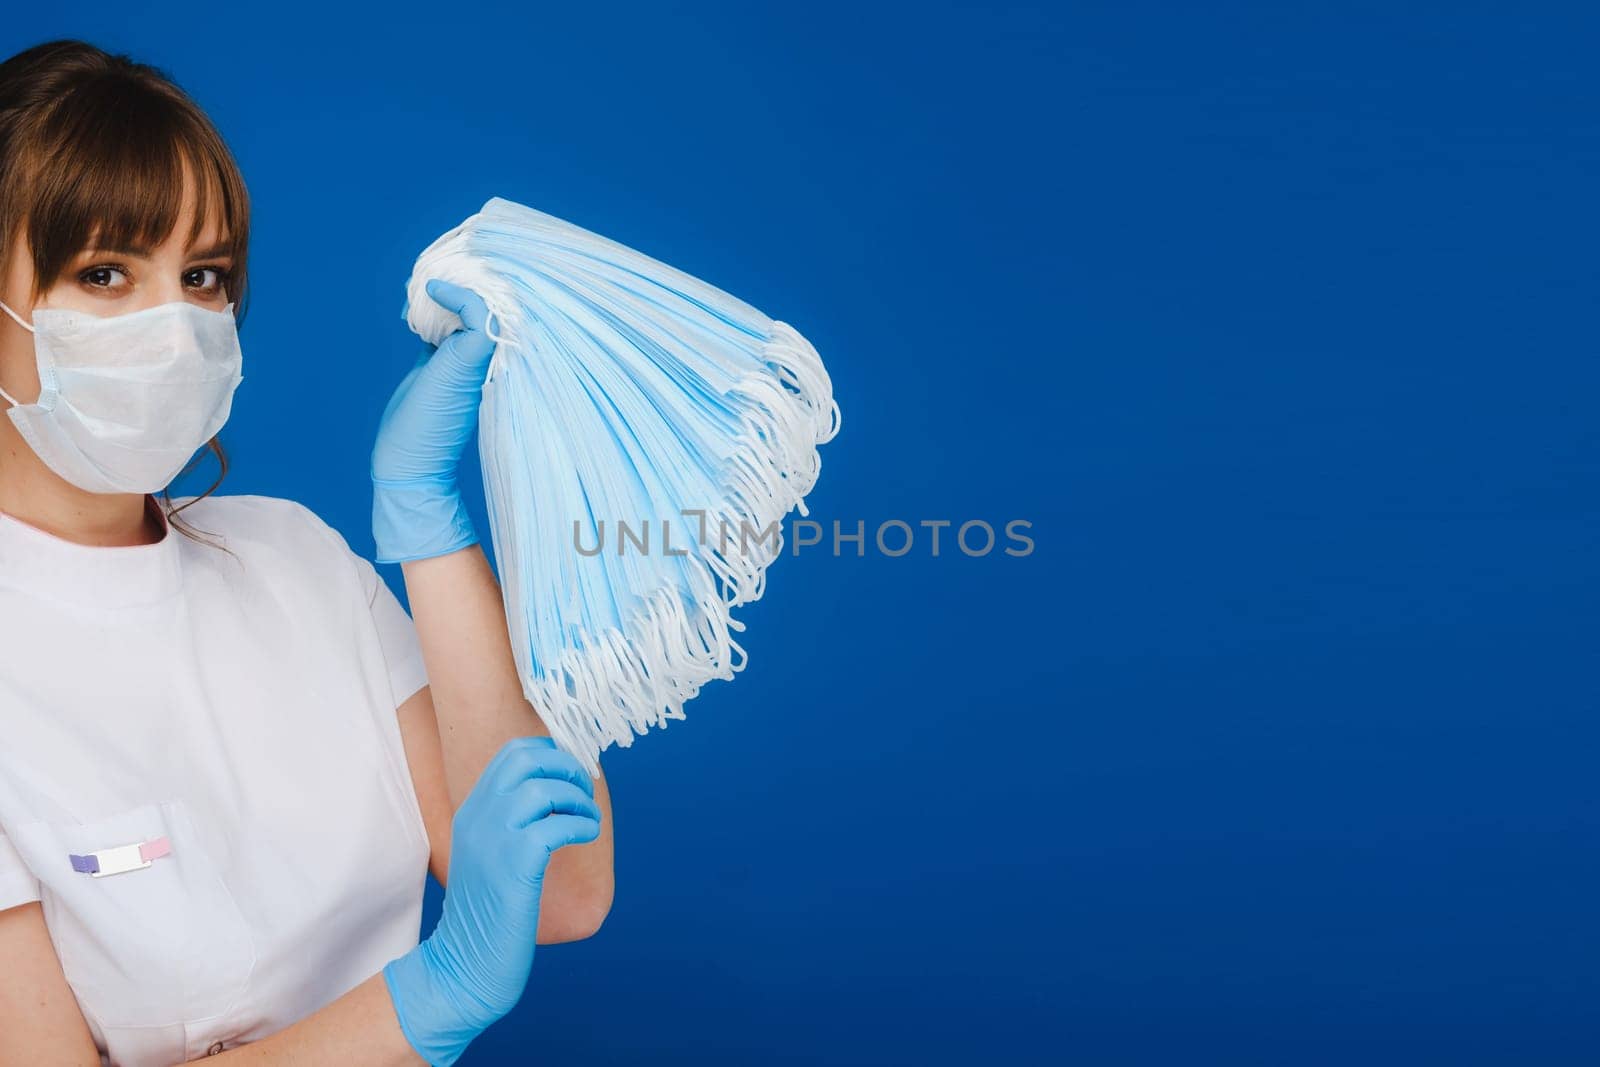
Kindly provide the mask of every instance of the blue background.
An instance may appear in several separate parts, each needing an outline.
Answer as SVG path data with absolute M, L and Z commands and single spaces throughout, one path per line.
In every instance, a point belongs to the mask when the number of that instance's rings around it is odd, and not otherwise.
M 496 194 L 537 206 L 673 263 L 800 327 L 827 359 L 844 417 L 810 506 L 822 521 L 1029 520 L 1037 548 L 1029 558 L 805 553 L 775 565 L 764 600 L 744 610 L 749 669 L 691 703 L 686 721 L 605 756 L 616 804 L 617 900 L 603 931 L 584 943 L 541 947 L 523 1006 L 477 1042 L 463 1063 L 1594 1063 L 1598 1054 L 1596 526 L 1597 20 L 1562 6 L 1461 4 L 723 5 L 482 6 L 461 2 L 426 10 L 143 5 L 7 13 L 5 54 L 51 36 L 76 35 L 167 68 L 213 116 L 241 160 L 256 206 L 245 380 L 223 439 L 234 464 L 223 489 L 301 499 L 371 554 L 367 459 L 380 411 L 415 353 L 397 310 L 415 253 Z M 209 485 L 210 463 L 178 488 Z

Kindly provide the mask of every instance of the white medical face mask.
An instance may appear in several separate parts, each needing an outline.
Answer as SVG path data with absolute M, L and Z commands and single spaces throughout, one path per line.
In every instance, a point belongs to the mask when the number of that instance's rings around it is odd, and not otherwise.
M 12 403 L 6 414 L 41 460 L 61 477 L 86 491 L 151 493 L 163 489 L 227 420 L 243 364 L 231 302 L 220 313 L 178 300 L 124 315 L 101 317 L 72 309 L 35 308 L 31 326 L 1 301 L 0 309 L 33 333 L 41 391 L 37 402 L 24 405 L 0 388 L 0 396 Z

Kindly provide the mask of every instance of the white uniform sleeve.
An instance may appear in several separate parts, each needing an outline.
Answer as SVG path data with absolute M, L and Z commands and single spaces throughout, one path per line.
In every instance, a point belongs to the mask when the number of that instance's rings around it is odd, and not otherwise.
M 396 708 L 428 683 L 420 645 L 413 620 L 388 586 L 377 573 L 372 563 L 352 553 L 368 595 L 368 601 L 378 632 L 389 673 L 389 678 Z
M 24 862 L 8 838 L 0 833 L 0 910 L 6 909 L 41 899 L 41 887 L 39 882 Z
M 419 642 L 413 621 L 371 562 L 355 552 L 341 533 L 310 509 L 296 502 L 294 505 L 322 536 L 332 542 L 350 565 L 355 567 L 376 627 L 396 708 L 428 683 Z

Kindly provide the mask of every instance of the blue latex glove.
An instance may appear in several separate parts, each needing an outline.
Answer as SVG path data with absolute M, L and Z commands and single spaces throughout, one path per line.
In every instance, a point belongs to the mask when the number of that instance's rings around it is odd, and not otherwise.
M 484 331 L 489 312 L 482 299 L 469 290 L 436 278 L 424 286 L 432 300 L 459 316 L 464 325 L 435 347 L 430 346 L 397 387 L 382 416 L 370 462 L 373 487 L 373 527 L 378 563 L 395 563 L 441 555 L 476 544 L 479 540 L 458 488 L 457 467 L 476 426 L 483 385 L 495 344 Z
M 520 999 L 532 967 L 543 879 L 551 854 L 562 846 L 597 839 L 601 819 L 591 777 L 573 757 L 557 749 L 548 737 L 521 737 L 507 742 L 493 757 L 455 815 L 446 890 L 440 918 L 431 936 L 408 953 L 388 963 L 382 971 L 407 1042 L 431 1065 L 446 1067 L 457 1060 L 475 1036 L 510 1011 Z

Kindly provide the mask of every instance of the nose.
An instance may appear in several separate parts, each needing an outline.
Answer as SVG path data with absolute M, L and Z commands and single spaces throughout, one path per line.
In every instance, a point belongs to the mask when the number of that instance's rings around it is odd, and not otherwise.
M 131 310 L 140 310 L 169 303 L 185 301 L 189 298 L 180 278 L 163 277 L 158 284 L 145 288 L 144 295 L 145 299 L 141 301 L 139 307 Z

